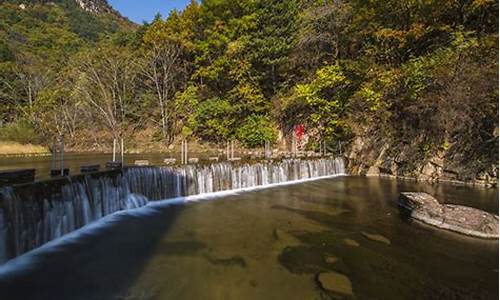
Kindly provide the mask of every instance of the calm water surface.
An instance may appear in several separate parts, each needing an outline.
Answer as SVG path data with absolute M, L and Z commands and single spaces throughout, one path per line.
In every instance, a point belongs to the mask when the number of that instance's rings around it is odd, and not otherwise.
M 498 241 L 482 241 L 443 232 L 403 219 L 398 211 L 396 200 L 400 191 L 426 191 L 449 203 L 466 204 L 498 214 L 498 190 L 475 189 L 448 185 L 418 185 L 411 182 L 355 177 L 341 177 L 288 186 L 283 186 L 183 205 L 154 206 L 112 216 L 105 226 L 80 232 L 79 236 L 20 258 L 0 269 L 0 299 L 261 299 L 498 299 Z M 322 272 L 332 272 L 345 275 L 352 284 L 352 296 L 325 292 L 320 289 L 315 277 Z M 390 244 L 369 239 L 362 233 L 377 234 L 389 240 Z
M 50 171 L 52 167 L 52 156 L 26 157 L 14 157 L 0 156 L 0 171 L 4 170 L 27 169 L 36 169 L 36 179 L 39 180 L 50 178 Z M 70 169 L 70 175 L 80 174 L 80 166 L 93 165 L 99 164 L 102 171 L 108 161 L 112 161 L 112 154 L 93 154 L 85 153 L 81 154 L 75 153 L 67 153 L 64 158 L 64 167 Z M 180 163 L 180 153 L 174 152 L 161 154 L 156 153 L 142 154 L 126 154 L 124 157 L 124 165 L 134 165 L 135 160 L 149 160 L 151 165 L 164 165 L 164 158 L 176 158 Z M 190 153 L 190 157 L 196 157 L 202 159 L 207 159 L 212 156 L 219 156 L 215 150 L 211 152 L 206 152 Z M 56 162 L 56 169 L 60 169 L 60 159 L 58 155 Z M 116 155 L 116 160 L 121 161 L 120 155 Z

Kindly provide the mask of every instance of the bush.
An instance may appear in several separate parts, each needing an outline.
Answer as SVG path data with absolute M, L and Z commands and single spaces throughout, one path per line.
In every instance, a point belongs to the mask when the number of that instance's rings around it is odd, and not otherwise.
M 246 119 L 242 126 L 238 129 L 236 134 L 239 141 L 243 143 L 246 147 L 253 148 L 264 145 L 266 141 L 273 143 L 276 139 L 276 133 L 271 122 L 266 117 L 258 115 L 252 115 Z
M 200 103 L 194 115 L 190 119 L 190 126 L 197 135 L 206 141 L 218 142 L 219 143 L 227 140 L 232 136 L 235 119 L 234 114 L 234 109 L 228 101 L 220 98 L 213 98 Z
M 23 144 L 39 144 L 41 141 L 41 139 L 34 129 L 30 124 L 26 122 L 20 121 L 20 122 L 8 124 L 0 128 L 0 141 L 10 141 L 17 142 Z

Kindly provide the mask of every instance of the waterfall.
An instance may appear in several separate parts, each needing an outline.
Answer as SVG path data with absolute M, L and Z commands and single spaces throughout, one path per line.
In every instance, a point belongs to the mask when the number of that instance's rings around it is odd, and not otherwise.
M 294 180 L 301 180 L 345 173 L 344 161 L 338 157 L 313 160 L 287 159 L 282 161 L 250 164 L 234 164 L 225 162 L 208 165 L 189 165 L 174 167 L 138 167 L 126 168 L 122 171 L 112 171 L 96 174 L 8 187 L 0 188 L 0 263 L 17 256 L 117 211 L 137 208 L 146 205 L 150 201 L 268 185 L 276 184 Z
M 239 189 L 281 183 L 293 180 L 299 180 L 345 173 L 343 159 L 330 159 L 308 160 L 291 159 L 278 162 L 270 163 L 243 164 L 235 167 L 230 163 L 225 162 L 203 166 L 189 165 L 182 167 L 154 167 L 132 168 L 128 169 L 124 172 L 123 179 L 128 191 L 145 195 L 148 199 L 155 200 L 202 194 L 228 190 Z

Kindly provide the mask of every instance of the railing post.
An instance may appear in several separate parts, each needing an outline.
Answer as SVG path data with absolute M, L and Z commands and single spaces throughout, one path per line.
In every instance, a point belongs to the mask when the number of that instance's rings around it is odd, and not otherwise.
M 61 138 L 61 156 L 60 160 L 61 159 L 60 163 L 61 171 L 61 176 L 64 176 L 64 138 L 63 136 L 59 137 Z
M 181 147 L 181 164 L 187 164 L 187 144 L 186 140 L 182 140 Z
M 117 161 L 116 160 L 116 139 L 114 136 L 113 141 L 113 162 Z
M 234 140 L 232 140 L 231 143 L 231 158 L 233 161 L 234 157 Z
M 55 170 L 56 169 L 57 151 L 57 142 L 55 136 L 53 139 L 52 156 L 52 165 L 51 170 Z
M 122 136 L 121 141 L 121 161 L 123 167 L 124 164 L 124 140 Z

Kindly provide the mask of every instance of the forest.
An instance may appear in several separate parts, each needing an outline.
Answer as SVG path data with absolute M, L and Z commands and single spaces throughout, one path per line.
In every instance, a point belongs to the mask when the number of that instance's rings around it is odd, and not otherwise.
M 233 139 L 248 148 L 262 147 L 267 141 L 276 145 L 289 137 L 297 125 L 303 125 L 308 138 L 306 149 L 316 150 L 322 142 L 332 146 L 340 142 L 355 148 L 358 137 L 371 141 L 372 148 L 384 145 L 394 156 L 403 153 L 399 160 L 419 161 L 440 153 L 459 163 L 468 165 L 477 170 L 498 163 L 498 0 L 374 0 L 212 0 L 192 1 L 185 9 L 140 25 L 134 24 L 112 12 L 94 13 L 82 10 L 71 0 L 53 1 L 0 1 L 0 140 L 47 145 L 56 137 L 64 136 L 68 147 L 78 150 L 109 149 L 113 139 L 125 138 L 130 146 L 153 143 L 167 147 L 185 139 L 220 145 Z

